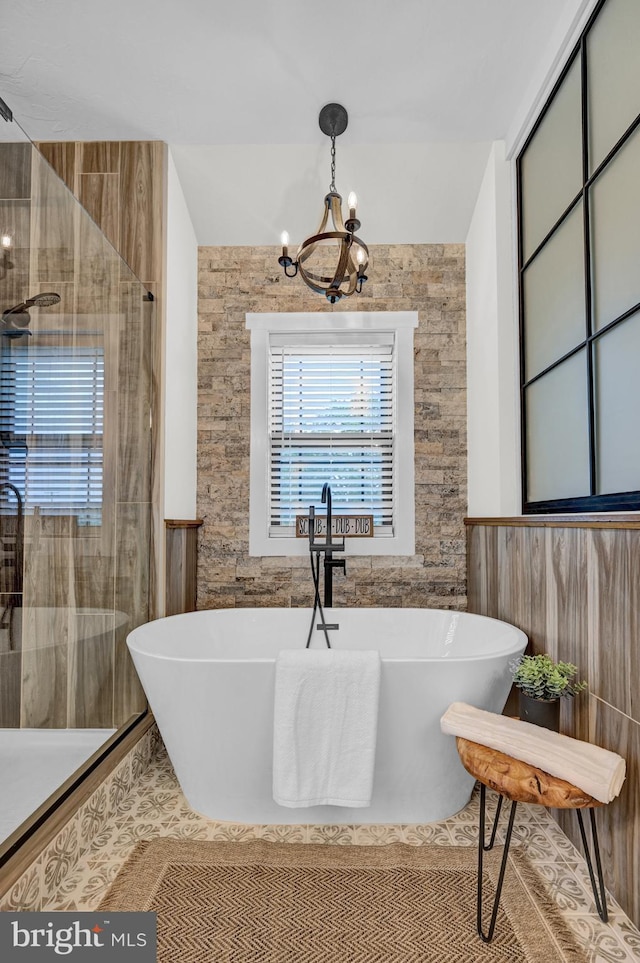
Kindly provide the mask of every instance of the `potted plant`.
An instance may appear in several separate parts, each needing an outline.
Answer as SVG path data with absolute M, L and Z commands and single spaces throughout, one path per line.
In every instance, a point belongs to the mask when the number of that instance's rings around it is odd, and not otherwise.
M 523 656 L 513 664 L 513 680 L 519 691 L 520 719 L 558 731 L 559 727 L 560 701 L 561 697 L 572 697 L 587 687 L 586 681 L 576 681 L 577 666 L 567 662 L 555 662 L 548 654 L 538 654 L 530 656 Z

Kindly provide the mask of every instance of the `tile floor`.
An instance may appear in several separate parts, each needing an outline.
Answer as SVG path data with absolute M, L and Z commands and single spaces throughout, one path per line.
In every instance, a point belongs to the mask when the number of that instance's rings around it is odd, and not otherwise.
M 464 810 L 447 820 L 426 825 L 306 826 L 252 826 L 211 821 L 191 810 L 180 789 L 164 749 L 160 746 L 148 769 L 137 780 L 133 791 L 121 801 L 117 814 L 94 838 L 75 868 L 57 884 L 52 877 L 48 897 L 41 907 L 45 910 L 90 910 L 96 907 L 137 841 L 158 836 L 170 836 L 240 842 L 257 838 L 285 842 L 375 845 L 396 842 L 418 845 L 429 843 L 444 845 L 476 846 L 478 799 L 476 795 Z M 640 963 L 640 933 L 613 901 L 609 900 L 610 922 L 604 925 L 596 915 L 588 876 L 583 859 L 544 808 L 522 805 L 518 812 L 513 844 L 525 847 L 529 858 L 541 873 L 567 921 L 585 948 L 590 962 Z M 493 801 L 490 797 L 489 808 L 493 812 Z

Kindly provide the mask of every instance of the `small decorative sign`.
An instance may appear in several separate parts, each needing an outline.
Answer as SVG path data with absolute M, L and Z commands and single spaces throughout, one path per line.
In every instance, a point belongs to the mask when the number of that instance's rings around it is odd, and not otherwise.
M 373 515 L 333 515 L 331 535 L 340 538 L 357 537 L 362 538 L 373 537 L 374 533 Z M 309 538 L 309 516 L 299 515 L 296 518 L 296 538 Z M 327 520 L 325 515 L 315 517 L 314 536 L 326 537 Z

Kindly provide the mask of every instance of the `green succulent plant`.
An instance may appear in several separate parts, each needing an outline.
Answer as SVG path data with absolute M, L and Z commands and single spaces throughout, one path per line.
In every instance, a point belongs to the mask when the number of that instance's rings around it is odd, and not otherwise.
M 546 654 L 538 654 L 531 656 L 523 656 L 512 664 L 514 683 L 523 693 L 532 698 L 543 700 L 550 700 L 562 697 L 574 696 L 587 687 L 587 683 L 583 681 L 574 681 L 574 677 L 577 671 L 577 666 L 567 662 L 554 662 L 551 657 Z

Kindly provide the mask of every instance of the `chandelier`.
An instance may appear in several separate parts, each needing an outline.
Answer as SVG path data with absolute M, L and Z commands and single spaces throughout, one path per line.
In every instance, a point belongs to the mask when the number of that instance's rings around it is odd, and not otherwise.
M 301 243 L 294 259 L 289 255 L 289 237 L 286 231 L 281 235 L 282 253 L 278 261 L 287 277 L 294 277 L 299 273 L 304 281 L 314 292 L 325 295 L 332 305 L 342 298 L 362 291 L 362 286 L 367 279 L 368 247 L 355 233 L 362 226 L 356 216 L 357 199 L 355 193 L 350 192 L 347 202 L 349 213 L 347 220 L 343 222 L 342 199 L 335 186 L 335 139 L 347 128 L 348 118 L 346 109 L 341 104 L 328 104 L 320 110 L 319 125 L 323 133 L 331 138 L 331 179 L 329 191 L 325 197 L 323 215 L 317 231 Z M 326 231 L 329 215 L 334 228 Z

